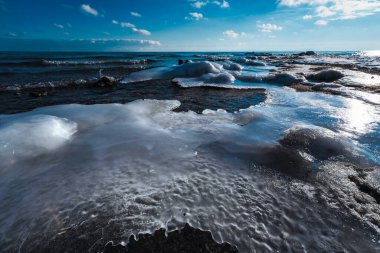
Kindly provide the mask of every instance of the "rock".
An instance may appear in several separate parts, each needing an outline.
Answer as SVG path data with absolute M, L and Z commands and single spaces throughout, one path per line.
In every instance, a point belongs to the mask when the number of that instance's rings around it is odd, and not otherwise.
M 93 86 L 98 87 L 112 87 L 117 86 L 117 79 L 113 77 L 103 76 L 93 83 Z
M 307 51 L 306 50 L 305 55 L 315 55 L 317 54 L 313 51 Z
M 107 243 L 104 250 L 104 253 L 180 253 L 206 252 L 213 253 L 237 253 L 238 251 L 236 247 L 227 243 L 219 244 L 213 240 L 211 232 L 193 228 L 187 223 L 183 229 L 169 232 L 166 234 L 166 229 L 160 229 L 151 234 L 138 234 L 137 239 L 132 235 L 129 239 L 129 243 L 125 246 L 119 245 L 115 245 L 111 242 Z
M 29 93 L 29 96 L 34 97 L 43 97 L 48 95 L 48 92 L 46 91 L 33 91 Z
M 343 155 L 345 157 L 353 157 L 353 151 L 349 141 L 343 138 L 336 133 L 328 129 L 320 127 L 310 126 L 296 126 L 292 128 L 287 130 L 284 137 L 280 142 L 282 145 L 298 149 L 308 153 L 319 160 L 326 160 L 331 157 Z
M 303 78 L 299 78 L 293 75 L 286 73 L 278 73 L 276 74 L 265 76 L 262 78 L 263 82 L 280 84 L 285 85 L 290 85 L 298 83 L 305 81 Z
M 322 91 L 326 89 L 330 89 L 333 88 L 333 89 L 337 88 L 341 88 L 343 86 L 338 84 L 320 83 L 322 84 L 317 84 L 313 86 L 312 85 L 312 90 L 317 91 Z
M 313 51 L 305 51 L 307 52 L 302 52 L 297 55 L 301 56 L 309 56 L 318 55 Z
M 318 82 L 333 82 L 338 80 L 345 76 L 344 75 L 344 74 L 339 71 L 335 70 L 325 70 L 315 74 L 311 74 L 305 77 L 308 79 L 308 80 Z
M 222 64 L 224 69 L 228 70 L 237 71 L 241 71 L 243 68 L 244 67 L 239 64 L 231 62 L 227 62 Z
M 249 60 L 245 62 L 246 65 L 253 66 L 266 66 L 266 64 L 264 62 L 256 61 Z

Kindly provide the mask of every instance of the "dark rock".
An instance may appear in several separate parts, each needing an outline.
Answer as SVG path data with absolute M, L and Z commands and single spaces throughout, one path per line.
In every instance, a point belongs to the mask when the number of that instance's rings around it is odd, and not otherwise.
M 178 65 L 183 65 L 184 64 L 184 60 L 180 59 L 179 61 L 178 59 Z
M 353 155 L 350 150 L 350 143 L 339 135 L 331 130 L 320 127 L 297 126 L 287 130 L 284 137 L 280 142 L 284 146 L 295 148 L 302 150 L 310 154 L 314 157 L 320 160 L 326 160 L 331 157 L 338 156 L 342 155 L 346 157 L 352 157 Z
M 307 51 L 306 50 L 305 55 L 315 55 L 317 54 L 313 51 Z
M 312 90 L 317 91 L 322 91 L 326 89 L 336 88 L 340 88 L 343 86 L 338 84 L 320 83 L 322 84 L 317 84 L 313 86 L 312 85 Z
M 309 56 L 318 55 L 313 51 L 305 51 L 307 52 L 302 52 L 296 55 L 303 56 Z
M 193 228 L 189 225 L 187 223 L 183 229 L 170 232 L 166 233 L 166 229 L 160 229 L 151 234 L 138 234 L 137 241 L 133 235 L 129 237 L 129 243 L 125 246 L 119 245 L 115 245 L 111 242 L 107 243 L 104 250 L 104 253 L 192 253 L 196 252 L 203 253 L 234 253 L 238 252 L 237 248 L 227 243 L 219 244 L 212 238 L 211 232 Z
M 48 92 L 46 91 L 33 91 L 29 93 L 29 96 L 34 97 L 43 97 L 48 95 Z
M 296 76 L 286 73 L 279 73 L 275 74 L 266 76 L 263 77 L 263 82 L 271 83 L 275 83 L 285 85 L 290 85 L 302 82 L 304 81 L 304 79 L 296 77 Z
M 339 71 L 335 70 L 325 70 L 315 74 L 311 74 L 305 77 L 308 79 L 308 80 L 318 82 L 333 82 L 338 80 L 345 76 L 344 75 L 344 74 Z
M 96 87 L 112 87 L 117 86 L 118 82 L 118 80 L 117 79 L 113 77 L 103 76 L 93 83 L 93 86 Z

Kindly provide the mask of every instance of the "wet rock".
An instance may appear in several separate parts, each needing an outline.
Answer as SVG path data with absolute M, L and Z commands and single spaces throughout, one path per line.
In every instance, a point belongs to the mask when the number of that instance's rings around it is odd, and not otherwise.
M 372 179 L 377 177 L 378 168 L 362 166 L 358 166 L 351 163 L 346 163 L 331 161 L 327 161 L 322 164 L 318 177 L 317 176 L 318 182 L 316 182 L 322 186 L 318 188 L 321 190 L 320 195 L 329 205 L 341 210 L 346 210 L 351 214 L 358 218 L 362 222 L 367 224 L 377 230 L 380 229 L 380 205 L 379 196 L 380 198 L 379 185 Z
M 103 76 L 93 83 L 93 86 L 96 87 L 112 87 L 117 86 L 118 82 L 118 80 L 116 78 L 107 76 Z
M 316 52 L 312 51 L 308 51 L 300 53 L 297 55 L 304 56 L 310 56 L 317 55 Z
M 296 148 L 300 150 L 304 151 L 310 154 L 316 158 L 320 160 L 325 160 L 331 157 L 336 156 L 342 155 L 350 157 L 352 155 L 348 148 L 349 144 L 337 134 L 327 129 L 319 127 L 297 126 L 286 131 L 284 138 L 279 142 L 285 146 Z
M 344 74 L 339 71 L 335 70 L 325 70 L 315 74 L 311 74 L 305 77 L 308 79 L 308 80 L 316 82 L 333 82 L 338 80 L 344 77 Z
M 317 91 L 322 91 L 326 89 L 331 89 L 331 88 L 333 89 L 340 88 L 343 86 L 338 84 L 324 83 L 320 83 L 322 84 L 317 84 L 313 86 L 312 85 L 312 90 Z
M 185 60 L 179 59 L 178 61 L 178 65 L 183 65 L 183 64 L 191 62 L 190 60 Z
M 267 65 L 263 62 L 251 60 L 247 60 L 245 63 L 246 65 L 253 66 L 265 66 Z
M 175 253 L 191 253 L 195 252 L 214 253 L 234 253 L 238 252 L 237 248 L 227 243 L 219 244 L 213 240 L 211 232 L 193 228 L 189 225 L 187 223 L 183 229 L 170 232 L 168 232 L 166 237 L 166 230 L 162 229 L 155 231 L 154 234 L 139 234 L 136 241 L 134 236 L 130 236 L 129 243 L 125 246 L 119 245 L 115 245 L 111 242 L 107 243 L 104 250 L 104 253 Z
M 230 62 L 227 62 L 222 64 L 224 69 L 228 70 L 237 71 L 241 71 L 243 68 L 244 67 L 239 64 Z
M 32 97 L 44 97 L 48 95 L 48 92 L 46 91 L 33 91 L 29 93 L 29 96 Z
M 263 82 L 271 83 L 275 83 L 285 85 L 290 85 L 298 83 L 305 81 L 303 78 L 299 78 L 296 76 L 291 74 L 285 73 L 276 73 L 278 74 L 273 74 L 266 76 L 265 76 L 262 78 Z
M 297 91 L 302 92 L 312 92 L 313 90 L 312 91 L 312 86 L 305 83 L 298 83 L 296 84 L 291 85 L 289 86 Z

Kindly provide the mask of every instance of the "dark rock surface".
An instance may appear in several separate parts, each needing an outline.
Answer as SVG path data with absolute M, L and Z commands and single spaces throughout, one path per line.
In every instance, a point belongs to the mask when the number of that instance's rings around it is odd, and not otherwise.
M 68 104 L 72 103 L 87 104 L 125 103 L 140 99 L 155 99 L 168 100 L 166 99 L 179 100 L 182 106 L 176 111 L 186 111 L 191 110 L 200 113 L 205 109 L 225 109 L 230 112 L 245 108 L 259 103 L 265 101 L 266 97 L 265 90 L 241 89 L 233 89 L 205 87 L 181 88 L 174 84 L 169 80 L 152 80 L 127 84 L 106 86 L 101 87 L 97 86 L 80 86 L 81 88 L 77 86 L 58 88 L 48 90 L 49 96 L 42 97 L 38 96 L 36 97 L 28 95 L 31 92 L 40 92 L 42 89 L 19 90 L 15 96 L 14 91 L 4 92 L 0 92 L 0 98 L 3 102 L 0 106 L 0 113 L 14 113 L 31 110 L 38 107 L 60 104 Z
M 135 236 L 130 237 L 129 242 L 126 246 L 118 245 L 114 245 L 110 241 L 105 247 L 104 253 L 196 253 L 237 253 L 238 251 L 236 247 L 227 243 L 219 244 L 213 240 L 211 232 L 193 228 L 189 225 L 187 223 L 183 229 L 166 233 L 165 229 L 161 229 L 154 232 L 154 234 L 139 234 L 136 241 Z

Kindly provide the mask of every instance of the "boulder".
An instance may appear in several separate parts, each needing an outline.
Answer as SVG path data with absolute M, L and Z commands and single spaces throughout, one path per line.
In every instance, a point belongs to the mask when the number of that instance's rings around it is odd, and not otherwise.
M 283 85 L 290 85 L 302 82 L 305 80 L 302 78 L 298 78 L 298 77 L 291 74 L 285 73 L 275 73 L 277 74 L 273 74 L 265 76 L 262 78 L 263 82 L 280 84 Z
M 113 77 L 105 76 L 104 76 L 100 78 L 93 83 L 93 86 L 98 87 L 112 87 L 117 86 L 117 79 Z
M 307 79 L 311 81 L 318 82 L 333 82 L 338 80 L 344 77 L 344 74 L 339 71 L 335 70 L 324 70 L 315 74 L 311 74 L 306 76 Z

